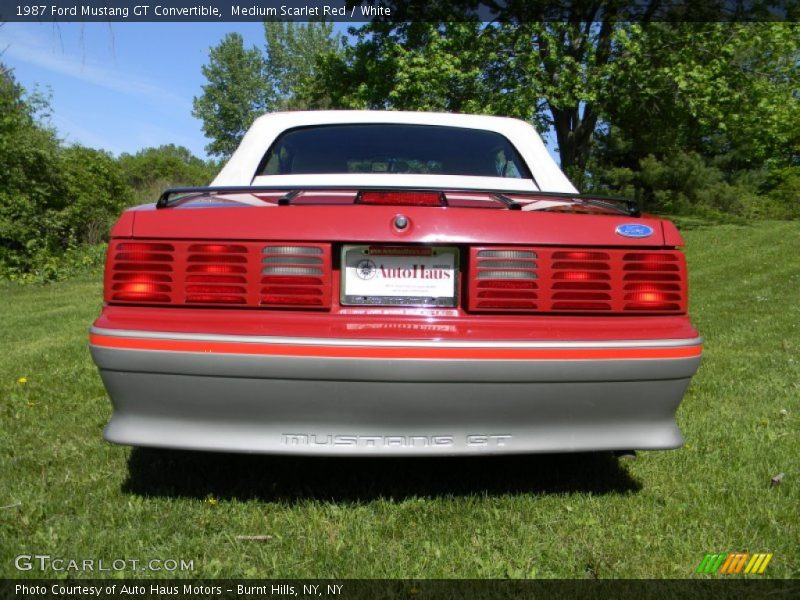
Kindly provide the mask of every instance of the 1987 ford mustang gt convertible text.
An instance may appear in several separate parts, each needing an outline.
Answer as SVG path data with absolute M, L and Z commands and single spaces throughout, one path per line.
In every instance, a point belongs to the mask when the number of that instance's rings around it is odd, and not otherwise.
M 127 210 L 112 230 L 105 275 L 105 304 L 90 333 L 91 351 L 113 403 L 113 416 L 105 432 L 107 440 L 124 444 L 206 450 L 337 455 L 431 455 L 674 448 L 683 443 L 674 415 L 701 357 L 701 340 L 687 317 L 687 275 L 680 234 L 671 222 L 642 215 L 631 201 L 580 196 L 552 160 L 534 129 L 524 122 L 505 118 L 426 113 L 336 111 L 271 114 L 258 119 L 211 187 L 167 190 L 156 203 Z

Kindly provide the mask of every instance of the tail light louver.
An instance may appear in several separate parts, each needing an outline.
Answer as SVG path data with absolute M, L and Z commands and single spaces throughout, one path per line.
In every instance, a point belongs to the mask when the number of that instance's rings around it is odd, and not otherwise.
M 682 286 L 683 277 L 682 272 L 683 266 L 677 254 L 658 252 L 627 253 L 623 256 L 624 286 L 624 311 L 680 311 L 684 297 Z
M 654 313 L 668 314 L 686 312 L 685 260 L 681 252 L 669 250 L 661 250 L 634 252 L 620 249 L 599 250 L 578 248 L 568 249 L 533 247 L 472 247 L 470 251 L 470 266 L 467 309 L 474 312 L 601 313 L 619 314 Z
M 329 245 L 269 245 L 262 248 L 260 302 L 262 306 L 277 307 L 326 308 L 330 307 L 331 289 L 331 254 Z
M 609 256 L 606 252 L 571 250 L 552 252 L 551 259 L 551 309 L 555 311 L 607 311 L 611 309 L 611 293 Z
M 205 243 L 207 244 L 190 244 L 187 250 L 185 283 L 184 290 L 186 304 L 211 304 L 246 305 L 248 292 L 247 279 L 248 248 L 240 244 Z
M 331 244 L 292 243 L 267 245 L 263 242 L 139 242 L 111 241 L 105 286 L 107 302 L 123 304 L 164 304 L 203 307 L 222 306 L 248 308 L 302 308 L 329 309 L 331 302 Z
M 166 243 L 123 242 L 109 248 L 110 281 L 106 285 L 106 299 L 110 301 L 132 303 L 160 304 L 171 303 L 173 296 L 173 276 L 174 246 Z
M 536 310 L 538 306 L 537 283 L 537 253 L 531 250 L 508 248 L 493 248 L 491 249 L 479 249 L 474 252 L 472 263 L 475 269 L 475 277 L 470 283 L 470 296 L 473 300 L 474 307 L 478 309 L 512 311 L 527 311 Z

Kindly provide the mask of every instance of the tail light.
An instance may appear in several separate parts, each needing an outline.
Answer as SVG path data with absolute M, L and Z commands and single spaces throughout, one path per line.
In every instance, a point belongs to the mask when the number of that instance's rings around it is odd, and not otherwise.
M 113 304 L 165 304 L 204 307 L 222 306 L 248 308 L 303 308 L 330 309 L 332 269 L 330 244 L 291 243 L 266 245 L 262 242 L 130 242 L 111 240 L 105 282 L 105 300 Z
M 262 250 L 262 258 L 260 302 L 263 306 L 276 307 L 329 308 L 331 299 L 331 257 L 330 244 L 320 245 L 267 245 Z
M 625 311 L 680 311 L 684 303 L 683 285 L 685 266 L 681 256 L 676 253 L 651 252 L 647 253 L 628 253 L 623 256 L 624 286 Z
M 611 309 L 611 295 L 609 254 L 605 252 L 589 251 L 556 251 L 551 253 L 551 311 L 607 311 Z
M 185 283 L 184 288 L 185 302 L 189 304 L 208 304 L 247 305 L 247 276 L 248 250 L 246 246 L 238 244 L 205 243 L 207 244 L 190 244 L 187 250 Z
M 494 311 L 530 311 L 538 309 L 537 255 L 534 250 L 526 248 L 501 248 L 475 248 L 471 250 L 470 260 L 474 276 L 470 279 L 468 296 L 470 307 L 477 310 Z
M 173 296 L 173 281 L 174 245 L 165 243 L 125 242 L 109 246 L 109 251 L 105 290 L 106 301 L 123 303 L 154 304 L 171 303 Z
M 562 249 L 534 247 L 475 247 L 470 249 L 470 261 L 466 309 L 476 312 L 583 313 L 634 314 L 673 314 L 685 312 L 687 301 L 685 260 L 682 252 L 671 250 L 632 252 L 626 250 Z

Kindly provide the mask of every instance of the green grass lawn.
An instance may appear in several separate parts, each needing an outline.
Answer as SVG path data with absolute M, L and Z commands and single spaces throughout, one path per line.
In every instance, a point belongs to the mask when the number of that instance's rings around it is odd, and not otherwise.
M 691 305 L 695 324 L 706 338 L 704 361 L 677 415 L 688 444 L 681 451 L 641 452 L 635 460 L 618 460 L 606 453 L 481 459 L 301 459 L 138 450 L 109 445 L 100 438 L 111 409 L 87 348 L 87 328 L 99 311 L 102 290 L 99 276 L 44 286 L 1 285 L 0 439 L 0 577 L 41 576 L 40 571 L 17 572 L 12 561 L 19 553 L 81 559 L 193 559 L 191 576 L 367 578 L 691 577 L 706 552 L 774 552 L 765 577 L 800 577 L 800 223 L 768 222 L 750 226 L 692 224 L 685 233 L 691 274 Z M 272 536 L 264 542 L 236 539 L 246 535 Z M 769 482 L 778 472 L 786 475 L 778 487 Z M 159 575 L 126 571 L 127 576 Z

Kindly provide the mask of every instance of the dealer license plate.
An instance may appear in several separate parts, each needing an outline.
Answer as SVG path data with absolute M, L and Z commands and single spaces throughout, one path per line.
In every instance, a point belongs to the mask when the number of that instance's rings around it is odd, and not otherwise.
M 342 247 L 342 269 L 341 304 L 346 305 L 415 306 L 451 307 L 456 305 L 456 298 L 458 267 L 458 248 L 452 247 L 359 245 Z

